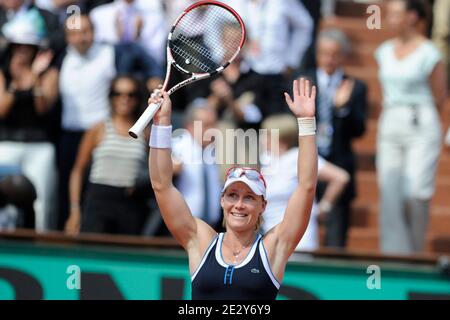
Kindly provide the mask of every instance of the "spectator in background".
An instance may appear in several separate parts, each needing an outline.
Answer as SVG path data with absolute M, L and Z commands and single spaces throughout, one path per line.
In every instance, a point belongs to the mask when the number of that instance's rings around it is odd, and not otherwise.
M 270 136 L 272 130 L 278 130 L 279 137 L 278 152 L 272 152 L 270 144 L 261 147 L 265 151 L 261 158 L 262 166 L 261 170 L 266 180 L 267 186 L 267 205 L 263 215 L 264 220 L 262 226 L 264 233 L 268 232 L 272 228 L 281 222 L 288 204 L 288 200 L 298 185 L 296 163 L 299 150 L 298 147 L 298 127 L 296 119 L 290 115 L 276 115 L 266 118 L 262 124 L 262 129 L 268 130 L 268 141 L 271 141 Z M 326 221 L 330 210 L 343 191 L 350 178 L 347 172 L 325 160 L 319 156 L 318 161 L 318 180 L 327 183 L 327 187 L 319 205 L 314 201 L 308 227 L 296 250 L 306 250 L 311 251 L 319 248 L 319 221 Z M 271 158 L 270 154 L 276 156 Z
M 207 130 L 217 128 L 217 114 L 215 110 L 209 106 L 206 99 L 199 98 L 191 103 L 186 110 L 184 123 L 186 131 L 181 135 L 173 137 L 172 154 L 175 179 L 174 184 L 182 194 L 186 202 L 194 216 L 199 218 L 216 228 L 220 226 L 221 209 L 220 205 L 221 183 L 219 169 L 216 163 L 214 144 L 204 136 Z
M 165 63 L 165 47 L 168 30 L 168 26 L 161 8 L 162 5 L 160 0 L 156 1 L 152 6 L 149 6 L 148 1 L 130 0 L 115 0 L 115 2 L 96 7 L 90 14 L 95 30 L 95 41 L 118 45 L 122 46 L 125 54 L 132 50 L 146 54 L 154 61 L 154 76 L 148 79 L 147 87 L 151 92 L 162 80 Z
M 36 216 L 36 230 L 41 231 L 48 229 L 52 213 L 55 211 L 53 198 L 56 190 L 55 149 L 49 137 L 50 124 L 48 116 L 58 95 L 58 72 L 54 67 L 49 67 L 52 56 L 51 51 L 40 51 L 40 45 L 43 40 L 39 22 L 31 10 L 3 25 L 3 31 L 9 42 L 0 73 L 0 166 L 19 166 L 21 171 L 35 186 L 37 194 L 37 199 L 34 205 Z
M 88 15 L 80 15 L 80 28 L 69 29 L 70 23 L 66 26 L 66 33 L 68 45 L 67 51 L 61 62 L 60 91 L 62 103 L 62 133 L 60 139 L 60 157 L 59 161 L 61 201 L 60 208 L 61 217 L 58 226 L 61 230 L 68 213 L 68 184 L 69 177 L 83 133 L 99 123 L 107 119 L 110 111 L 108 97 L 111 80 L 118 74 L 140 74 L 143 70 L 145 78 L 151 78 L 150 62 L 147 55 L 138 55 L 133 51 L 127 53 L 111 45 L 94 42 L 94 29 Z M 135 70 L 135 66 L 148 66 L 141 70 Z
M 377 170 L 381 201 L 380 209 L 381 213 L 381 248 L 383 252 L 391 252 L 407 254 L 424 250 L 430 200 L 434 192 L 435 175 L 440 151 L 441 137 L 440 121 L 438 111 L 444 104 L 447 90 L 445 68 L 441 54 L 434 44 L 417 30 L 426 19 L 425 3 L 417 0 L 393 0 L 387 4 L 387 20 L 390 30 L 395 30 L 398 35 L 394 38 L 383 43 L 376 51 L 375 56 L 379 66 L 379 77 L 383 92 L 383 109 L 378 127 L 377 148 Z
M 9 175 L 0 179 L 0 230 L 13 230 L 17 228 L 35 229 L 35 212 L 33 206 L 36 199 L 36 191 L 31 181 L 22 175 Z
M 450 1 L 446 0 L 436 0 L 434 4 L 434 11 L 433 9 L 434 16 L 432 32 L 433 40 L 436 46 L 440 49 L 443 56 L 444 62 L 446 66 L 447 78 L 447 86 L 450 86 Z M 445 139 L 445 144 L 450 147 L 450 128 L 449 126 Z
M 300 1 L 296 0 L 286 0 L 282 1 L 274 0 L 229 0 L 226 1 L 240 13 L 246 24 L 247 36 L 245 60 L 252 72 L 253 80 L 258 88 L 256 94 L 261 96 L 262 106 L 262 112 L 264 116 L 287 111 L 283 96 L 283 92 L 287 91 L 287 85 L 293 71 L 299 67 L 304 54 L 311 42 L 313 22 L 309 14 Z
M 209 94 L 208 99 L 213 107 L 218 111 L 220 117 L 229 120 L 235 125 L 243 129 L 252 128 L 257 129 L 263 118 L 260 106 L 258 106 L 262 101 L 258 101 L 254 93 L 257 88 L 250 73 L 242 72 L 242 61 L 243 57 L 240 53 L 235 59 L 223 72 L 220 77 L 209 82 Z M 233 30 L 236 26 L 232 24 L 228 24 L 223 27 L 222 37 L 224 43 L 233 43 L 240 40 L 231 38 L 239 35 Z M 232 56 L 228 52 L 225 56 Z M 229 51 L 233 48 L 227 48 Z
M 351 203 L 356 195 L 355 179 L 356 161 L 351 145 L 353 139 L 362 136 L 365 131 L 365 127 L 367 111 L 367 87 L 363 82 L 344 73 L 343 63 L 350 50 L 350 44 L 345 34 L 337 29 L 325 29 L 318 34 L 316 53 L 317 69 L 309 71 L 303 74 L 310 78 L 318 87 L 316 116 L 317 122 L 317 142 L 319 155 L 333 164 L 347 171 L 350 176 L 350 181 L 342 194 L 331 210 L 327 221 L 326 246 L 345 247 L 351 210 Z M 317 195 L 319 200 L 323 196 L 326 184 L 319 181 Z
M 147 145 L 146 139 L 141 135 L 137 140 L 129 138 L 128 131 L 140 114 L 143 98 L 138 81 L 134 78 L 127 76 L 119 76 L 113 80 L 109 95 L 111 110 L 111 116 L 105 121 L 88 130 L 83 137 L 70 178 L 70 215 L 65 227 L 65 231 L 70 234 L 78 234 L 81 226 L 81 232 L 113 233 L 141 235 L 148 210 L 145 199 L 136 192 L 138 177 L 146 171 Z M 84 175 L 92 158 L 92 165 L 89 178 L 89 185 L 86 192 L 84 204 L 82 207 L 82 188 Z
M 0 29 L 6 23 L 25 14 L 31 14 L 36 15 L 36 22 L 38 30 L 43 30 L 46 34 L 47 45 L 51 48 L 55 56 L 58 56 L 63 50 L 65 46 L 64 33 L 59 23 L 58 18 L 56 15 L 46 10 L 36 7 L 33 1 L 29 0 L 0 0 Z M 1 60 L 1 53 L 0 58 Z

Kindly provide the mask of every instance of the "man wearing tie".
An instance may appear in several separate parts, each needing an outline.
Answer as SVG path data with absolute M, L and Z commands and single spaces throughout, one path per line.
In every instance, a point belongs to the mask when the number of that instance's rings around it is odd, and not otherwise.
M 365 125 L 367 109 L 367 88 L 364 83 L 345 74 L 343 68 L 343 63 L 350 50 L 349 41 L 342 31 L 335 29 L 325 29 L 318 35 L 316 53 L 317 69 L 306 72 L 303 76 L 309 77 L 318 88 L 316 117 L 317 121 L 317 144 L 319 154 L 328 161 L 346 170 L 350 175 L 350 181 L 340 198 L 332 207 L 322 200 L 320 210 L 324 213 L 329 213 L 326 223 L 326 246 L 345 247 L 350 216 L 351 202 L 356 195 L 354 177 L 356 166 L 355 156 L 352 150 L 352 139 L 362 136 L 365 130 Z M 319 182 L 317 195 L 320 200 L 323 193 L 325 186 Z

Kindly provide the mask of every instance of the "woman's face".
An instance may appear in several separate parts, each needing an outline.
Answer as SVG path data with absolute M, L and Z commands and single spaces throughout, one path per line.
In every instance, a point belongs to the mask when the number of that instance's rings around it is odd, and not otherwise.
M 263 212 L 266 206 L 266 203 L 261 196 L 256 195 L 244 182 L 235 182 L 228 187 L 221 198 L 221 205 L 223 209 L 227 228 L 230 228 L 236 231 L 240 231 L 255 230 L 259 217 Z
M 122 116 L 129 116 L 133 114 L 138 105 L 138 100 L 137 89 L 134 82 L 129 79 L 124 78 L 120 79 L 115 83 L 112 94 L 112 105 L 114 114 Z
M 36 48 L 35 47 L 31 45 L 21 44 L 13 44 L 11 49 L 12 57 L 12 61 L 15 63 L 23 65 L 27 65 L 31 66 L 34 57 L 36 52 Z
M 396 0 L 388 2 L 387 7 L 387 12 L 386 19 L 389 29 L 390 30 L 395 31 L 401 33 L 413 27 L 416 22 L 416 18 L 414 12 L 408 12 L 405 1 L 399 0 Z

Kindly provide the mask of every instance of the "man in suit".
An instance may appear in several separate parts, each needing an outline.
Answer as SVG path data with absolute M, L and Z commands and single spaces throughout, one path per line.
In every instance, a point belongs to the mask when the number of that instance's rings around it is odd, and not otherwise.
M 355 155 L 352 150 L 352 139 L 359 137 L 365 132 L 365 126 L 367 110 L 367 87 L 363 82 L 345 74 L 343 70 L 343 63 L 350 50 L 349 42 L 346 36 L 342 31 L 335 29 L 327 29 L 320 32 L 318 36 L 316 51 L 317 69 L 308 71 L 303 75 L 311 79 L 318 89 L 316 105 L 317 109 L 316 115 L 317 127 L 317 142 L 319 154 L 328 161 L 346 170 L 350 176 L 350 181 L 340 198 L 333 206 L 321 200 L 321 212 L 327 214 L 326 225 L 326 246 L 345 247 L 350 217 L 351 202 L 356 195 L 354 176 L 356 167 Z M 319 201 L 324 192 L 325 185 L 319 183 L 317 193 Z

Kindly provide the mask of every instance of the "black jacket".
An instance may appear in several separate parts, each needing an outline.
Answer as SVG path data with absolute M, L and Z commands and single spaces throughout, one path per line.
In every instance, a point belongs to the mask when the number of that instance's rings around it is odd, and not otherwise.
M 344 198 L 351 199 L 356 195 L 354 179 L 354 175 L 356 168 L 356 161 L 354 153 L 352 149 L 352 140 L 363 135 L 365 131 L 368 107 L 367 87 L 365 83 L 355 78 L 355 84 L 348 102 L 344 107 L 349 109 L 349 113 L 340 118 L 335 111 L 332 121 L 333 134 L 330 154 L 325 159 L 338 166 L 346 170 L 351 176 L 351 180 L 346 190 L 343 195 Z M 311 70 L 300 75 L 311 80 L 318 90 L 316 101 L 316 108 L 318 107 L 320 97 L 316 70 Z M 320 122 L 320 115 L 316 111 L 316 121 Z M 344 78 L 349 78 L 349 75 L 344 75 Z

